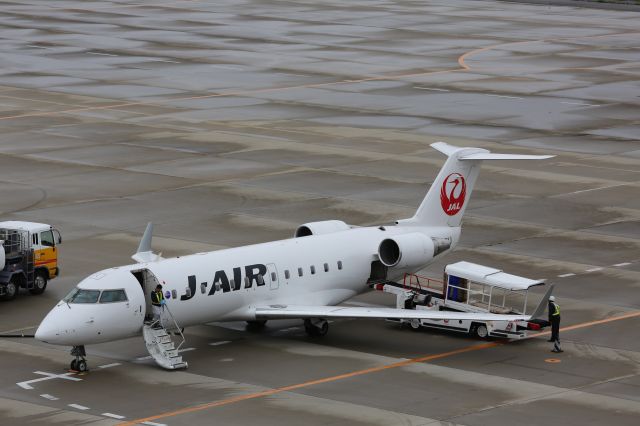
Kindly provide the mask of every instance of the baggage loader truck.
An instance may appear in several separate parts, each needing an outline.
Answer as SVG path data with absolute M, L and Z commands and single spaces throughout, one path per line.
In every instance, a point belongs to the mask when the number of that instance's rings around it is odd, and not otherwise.
M 60 272 L 58 257 L 58 247 L 62 241 L 60 232 L 56 229 L 49 225 L 40 223 L 17 221 L 0 222 L 0 300 L 12 300 L 18 295 L 20 287 L 26 289 L 33 294 L 41 294 L 45 291 L 48 281 L 58 276 Z
M 445 266 L 443 281 L 414 274 L 406 274 L 402 283 L 390 282 L 373 283 L 372 288 L 396 295 L 396 307 L 402 309 L 423 309 L 502 314 L 527 314 L 527 304 L 530 288 L 545 285 L 545 279 L 531 279 L 505 273 L 495 268 L 462 261 Z M 423 327 L 467 333 L 482 338 L 495 337 L 515 339 L 526 337 L 528 332 L 541 330 L 549 324 L 547 320 L 535 318 L 524 324 L 507 321 L 438 320 L 432 319 L 392 319 L 417 330 Z

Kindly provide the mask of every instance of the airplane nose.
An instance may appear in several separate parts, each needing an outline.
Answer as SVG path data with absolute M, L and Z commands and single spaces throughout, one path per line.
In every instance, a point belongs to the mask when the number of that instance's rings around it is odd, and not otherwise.
M 45 318 L 39 326 L 36 331 L 34 335 L 35 339 L 46 343 L 50 343 L 55 340 L 56 332 L 54 328 L 50 322 Z

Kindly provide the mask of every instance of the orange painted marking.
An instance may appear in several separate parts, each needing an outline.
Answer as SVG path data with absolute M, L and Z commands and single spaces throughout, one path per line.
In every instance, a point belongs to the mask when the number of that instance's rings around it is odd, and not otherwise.
M 560 359 L 554 358 L 548 358 L 550 359 L 545 359 L 545 362 L 550 363 L 560 363 L 561 361 Z
M 126 422 L 120 423 L 120 426 L 132 426 L 136 424 L 189 413 L 201 411 L 206 409 L 228 405 L 242 401 L 254 399 L 321 384 L 334 382 L 364 375 L 383 371 L 422 362 L 426 362 L 444 358 L 464 353 L 496 347 L 508 344 L 508 340 L 504 342 L 490 342 L 482 344 L 474 345 L 448 352 L 420 357 L 347 373 L 267 390 L 238 396 L 184 408 Z M 561 331 L 568 331 L 631 318 L 640 317 L 640 310 L 626 314 L 601 320 L 592 321 L 561 328 Z M 549 334 L 551 332 L 543 332 L 531 337 Z

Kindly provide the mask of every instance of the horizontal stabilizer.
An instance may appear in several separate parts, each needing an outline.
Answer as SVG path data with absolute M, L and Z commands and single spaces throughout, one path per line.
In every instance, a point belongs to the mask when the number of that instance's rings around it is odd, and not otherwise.
M 539 160 L 553 158 L 555 155 L 530 155 L 508 154 L 481 153 L 480 153 L 475 154 L 463 155 L 458 158 L 461 160 Z
M 448 311 L 440 311 L 428 309 L 418 309 L 414 310 L 377 307 L 354 307 L 336 306 L 271 305 L 267 306 L 258 306 L 255 311 L 256 319 L 321 318 L 348 318 L 413 319 L 456 320 L 501 321 L 528 321 L 532 316 L 524 315 L 510 315 L 486 313 L 475 313 Z

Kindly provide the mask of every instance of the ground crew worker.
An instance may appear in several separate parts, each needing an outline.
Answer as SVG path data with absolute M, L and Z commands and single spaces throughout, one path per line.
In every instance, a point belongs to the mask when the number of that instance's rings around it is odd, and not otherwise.
M 165 300 L 162 291 L 162 287 L 159 283 L 151 294 L 151 298 L 153 314 L 153 321 L 157 321 L 161 320 L 161 316 L 163 307 Z
M 549 321 L 551 324 L 552 329 L 551 338 L 547 341 L 554 342 L 554 347 L 552 352 L 557 353 L 563 352 L 560 346 L 559 336 L 560 318 L 560 307 L 555 301 L 555 297 L 550 295 L 549 299 L 548 312 Z

